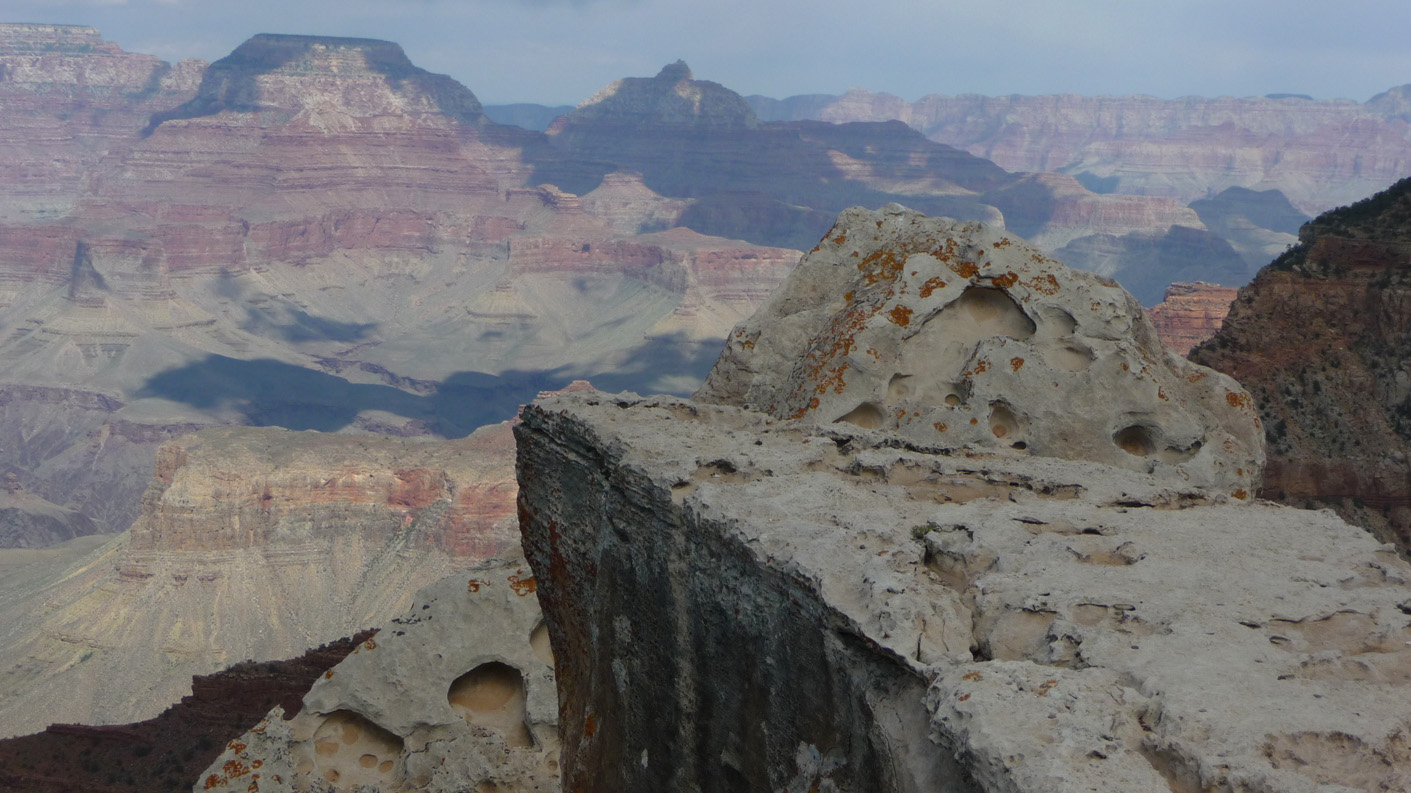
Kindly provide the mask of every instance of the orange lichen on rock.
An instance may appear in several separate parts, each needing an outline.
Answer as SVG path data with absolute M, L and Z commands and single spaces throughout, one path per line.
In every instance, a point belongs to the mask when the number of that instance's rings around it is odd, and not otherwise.
M 1059 280 L 1051 273 L 1047 273 L 1036 277 L 1025 283 L 1032 290 L 1050 297 L 1056 295 L 1060 290 Z
M 904 327 L 909 325 L 913 311 L 909 308 L 903 305 L 896 305 L 888 314 L 892 322 L 897 325 Z
M 948 267 L 963 278 L 974 278 L 979 272 L 978 266 L 971 262 L 965 261 L 948 263 Z
M 1019 282 L 1019 276 L 1010 270 L 1003 275 L 992 278 L 992 283 L 1000 288 L 1007 289 L 1011 288 Z
M 1226 400 L 1231 407 L 1247 409 L 1250 407 L 1251 399 L 1247 393 L 1239 393 L 1232 391 L 1227 391 Z
M 519 597 L 524 597 L 537 591 L 537 587 L 536 579 L 532 576 L 522 578 L 517 574 L 509 576 L 508 580 L 511 587 Z
M 1025 362 L 1023 358 L 1018 356 L 1011 358 L 1010 363 L 1013 371 L 1018 372 L 1023 366 Z
M 940 422 L 934 422 L 933 427 L 939 432 L 946 432 L 948 429 L 948 425 L 944 423 Z
M 938 277 L 932 277 L 924 281 L 918 292 L 921 298 L 929 298 L 936 289 L 943 289 L 947 283 Z
M 473 578 L 468 581 L 467 588 L 468 593 L 477 593 L 482 586 L 488 585 L 489 582 L 482 580 Z

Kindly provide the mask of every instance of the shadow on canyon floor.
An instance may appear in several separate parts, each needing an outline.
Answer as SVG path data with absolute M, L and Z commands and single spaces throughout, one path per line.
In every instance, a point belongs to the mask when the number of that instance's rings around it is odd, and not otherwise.
M 351 382 L 336 375 L 271 359 L 242 360 L 216 355 L 153 376 L 133 396 L 174 400 L 205 411 L 236 410 L 249 425 L 334 432 L 356 424 L 375 431 L 429 434 L 447 438 L 463 437 L 481 426 L 513 418 L 519 406 L 533 400 L 540 391 L 558 389 L 576 379 L 586 379 L 602 390 L 612 392 L 627 390 L 684 394 L 690 389 L 657 387 L 653 384 L 694 383 L 703 378 L 717 358 L 722 341 L 692 342 L 678 335 L 653 339 L 627 352 L 609 368 L 562 366 L 544 370 L 508 370 L 498 374 L 464 371 L 452 374 L 420 395 L 387 384 Z M 377 411 L 409 419 L 407 427 L 392 427 L 363 414 Z

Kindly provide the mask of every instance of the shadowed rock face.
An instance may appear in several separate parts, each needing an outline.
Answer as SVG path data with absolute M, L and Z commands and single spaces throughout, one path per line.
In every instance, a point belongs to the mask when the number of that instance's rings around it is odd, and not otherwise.
M 1245 498 L 1253 494 L 1263 462 L 1262 434 L 1248 394 L 1235 381 L 1166 353 L 1136 301 L 1113 282 L 1064 267 L 1004 231 L 923 216 L 894 205 L 879 212 L 848 210 L 760 312 L 732 332 L 727 348 L 695 398 L 700 401 L 741 406 L 771 415 L 893 431 L 913 442 L 950 449 L 972 448 L 1098 462 L 1146 472 L 1170 471 L 1204 487 Z
M 1235 376 L 1248 387 L 1265 421 L 1270 459 L 1262 496 L 1293 504 L 1328 506 L 1411 555 L 1411 374 L 1407 371 L 1405 350 L 1411 342 L 1410 283 L 1411 181 L 1403 180 L 1384 192 L 1353 205 L 1321 215 L 1302 228 L 1299 245 L 1262 270 L 1253 283 L 1241 290 L 1217 336 L 1190 353 L 1192 359 Z

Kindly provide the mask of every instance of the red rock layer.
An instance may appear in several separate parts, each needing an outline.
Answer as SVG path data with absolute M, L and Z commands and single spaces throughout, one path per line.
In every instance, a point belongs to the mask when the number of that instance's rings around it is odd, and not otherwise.
M 1405 368 L 1405 352 L 1411 345 L 1411 180 L 1403 180 L 1384 192 L 1352 206 L 1324 214 L 1303 228 L 1299 245 L 1264 269 L 1238 296 L 1218 335 L 1189 354 L 1191 359 L 1235 376 L 1255 397 L 1266 427 L 1269 459 L 1262 496 L 1301 506 L 1329 506 L 1411 555 L 1411 376 Z
M 1192 348 L 1213 336 L 1220 328 L 1238 289 L 1199 282 L 1195 283 L 1173 283 L 1166 291 L 1164 301 L 1148 310 L 1148 316 L 1165 346 L 1180 355 L 1186 355 Z
M 188 791 L 196 777 L 233 741 L 255 725 L 275 706 L 281 706 L 290 717 L 300 711 L 303 697 L 316 679 L 375 634 L 369 630 L 331 643 L 288 661 L 245 662 L 218 673 L 192 678 L 192 693 L 154 719 L 131 725 L 97 726 L 56 724 L 37 734 L 0 740 L 0 790 L 32 793 Z

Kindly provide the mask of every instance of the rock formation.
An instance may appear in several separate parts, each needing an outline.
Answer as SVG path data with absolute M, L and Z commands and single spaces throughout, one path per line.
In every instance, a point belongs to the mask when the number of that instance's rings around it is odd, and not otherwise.
M 1185 97 L 1169 100 L 1146 96 L 1027 96 L 929 95 L 911 104 L 895 96 L 856 89 L 825 104 L 819 100 L 782 105 L 756 101 L 754 106 L 774 120 L 808 118 L 839 122 L 902 120 L 932 139 L 989 159 L 1010 171 L 1062 171 L 1103 192 L 1173 197 L 1185 202 L 1211 197 L 1230 187 L 1280 191 L 1301 213 L 1312 214 L 1354 201 L 1392 183 L 1411 169 L 1411 140 L 1407 136 L 1404 85 L 1361 103 L 1343 99 L 1315 100 L 1304 97 Z
M 1325 213 L 1302 228 L 1299 244 L 1264 269 L 1250 285 L 1241 290 L 1217 336 L 1190 353 L 1192 359 L 1235 376 L 1249 388 L 1266 423 L 1270 459 L 1262 496 L 1301 506 L 1328 506 L 1411 555 L 1411 377 L 1404 352 L 1411 343 L 1411 318 L 1406 309 L 1411 268 L 1411 180 L 1403 180 L 1387 190 L 1351 206 Z
M 243 659 L 283 658 L 372 625 L 402 611 L 417 588 L 481 561 L 518 555 L 510 431 L 503 423 L 458 440 L 439 443 L 365 435 L 336 435 L 265 428 L 212 428 L 163 445 L 141 515 L 130 530 L 84 556 L 41 560 L 7 573 L 0 585 L 0 736 L 35 732 L 51 722 L 120 723 L 149 717 L 187 693 L 191 675 L 208 673 Z
M 1330 515 L 1230 498 L 1232 485 L 1256 486 L 1263 454 L 1248 397 L 1232 381 L 1163 352 L 1133 299 L 1097 278 L 1070 273 L 993 230 L 895 211 L 848 213 L 758 317 L 740 328 L 697 400 L 567 393 L 528 406 L 517 429 L 520 521 L 558 664 L 565 790 L 1327 791 L 1404 790 L 1411 775 L 1411 677 L 1411 567 L 1362 532 Z M 1034 410 L 1046 388 L 1070 393 L 1060 351 L 1080 342 L 1092 396 L 1017 433 L 978 426 L 959 443 L 909 429 L 904 419 L 938 410 L 994 412 L 994 395 L 1013 399 L 1012 415 Z M 1116 436 L 1148 390 L 1151 402 L 1209 415 L 1207 446 L 1223 447 L 1176 464 L 1131 465 Z M 957 359 L 974 382 L 968 393 L 935 388 L 955 381 L 916 362 Z M 906 398 L 905 414 L 879 409 L 875 422 L 836 421 L 862 402 Z M 1045 447 L 1042 434 L 1066 428 L 1073 444 Z M 957 309 L 968 319 L 938 332 Z M 917 385 L 898 394 L 898 373 Z M 1254 469 L 1230 474 L 1236 457 Z M 930 276 L 947 283 L 920 294 Z M 1016 451 L 1011 436 L 1033 440 Z
M 998 229 L 923 216 L 893 204 L 879 212 L 849 209 L 759 313 L 735 329 L 720 360 L 696 396 L 699 401 L 738 405 L 779 418 L 804 418 L 892 431 L 913 442 L 935 447 L 1019 450 L 1028 455 L 1084 460 L 1153 473 L 1171 473 L 1207 489 L 1247 497 L 1260 477 L 1263 440 L 1249 395 L 1232 380 L 1168 355 L 1136 302 L 1112 281 L 1069 269 Z
M 362 791 L 557 791 L 559 743 L 553 657 L 535 592 L 535 581 L 521 561 L 482 566 L 429 586 L 416 596 L 413 605 L 316 682 L 297 708 L 277 707 L 244 735 L 233 740 L 196 782 L 193 791 Z
M 95 793 L 126 793 L 130 791 L 183 791 L 225 746 L 259 722 L 272 707 L 281 706 L 287 713 L 296 714 L 311 684 L 373 634 L 369 631 L 325 645 L 292 660 L 242 663 L 212 675 L 192 679 L 192 693 L 153 719 L 135 724 L 98 727 L 59 723 L 38 734 L 0 740 L 0 789 L 41 793 L 63 793 L 79 790 Z
M 1163 302 L 1147 310 L 1147 316 L 1163 344 L 1178 355 L 1186 355 L 1192 348 L 1214 336 L 1219 331 L 1237 292 L 1235 288 L 1199 283 L 1174 283 L 1167 288 Z

